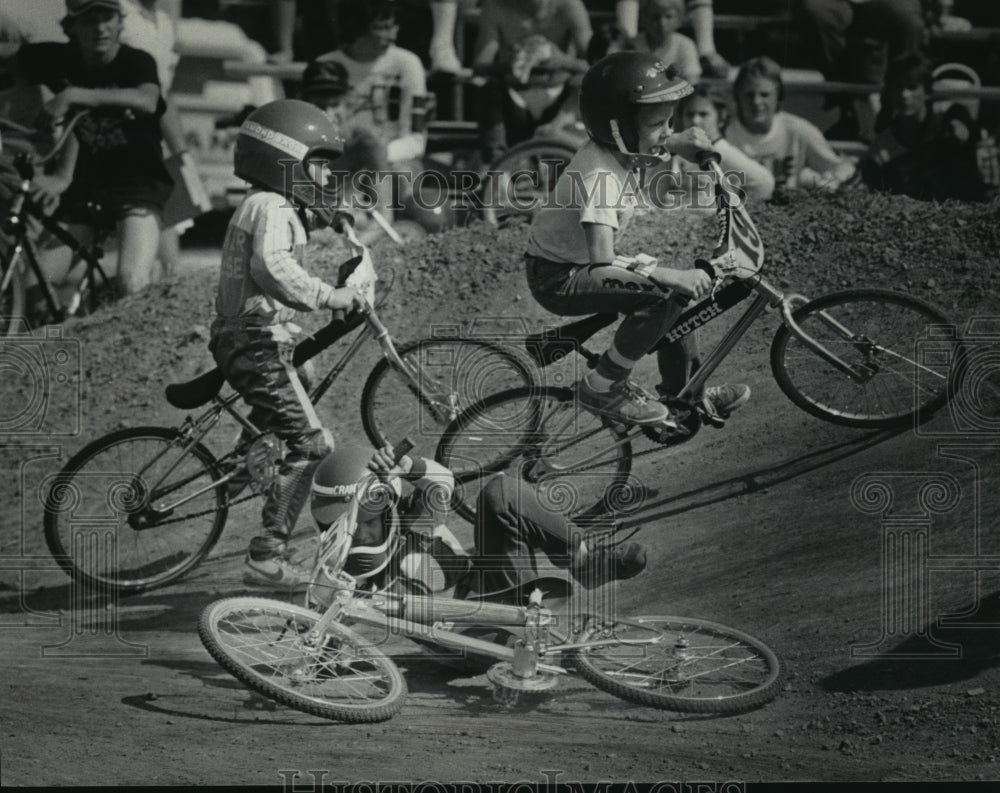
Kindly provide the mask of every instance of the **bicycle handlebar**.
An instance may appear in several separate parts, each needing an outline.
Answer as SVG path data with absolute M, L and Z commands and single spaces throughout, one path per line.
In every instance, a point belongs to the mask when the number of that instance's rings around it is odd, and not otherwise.
M 62 131 L 55 140 L 50 150 L 44 156 L 32 156 L 26 151 L 19 152 L 15 157 L 14 165 L 22 179 L 30 180 L 34 174 L 34 169 L 39 166 L 43 166 L 52 160 L 62 149 L 66 145 L 76 126 L 90 111 L 81 110 L 76 113 L 65 123 Z M 0 125 L 13 130 L 32 142 L 38 142 L 49 139 L 49 134 L 42 130 L 29 128 L 7 118 L 0 118 Z

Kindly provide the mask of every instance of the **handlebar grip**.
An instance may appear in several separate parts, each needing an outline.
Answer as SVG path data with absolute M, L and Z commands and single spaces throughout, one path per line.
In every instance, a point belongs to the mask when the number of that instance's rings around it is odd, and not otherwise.
M 707 260 L 700 258 L 696 260 L 694 265 L 696 269 L 702 270 L 712 278 L 716 278 L 718 275 L 714 266 Z
M 721 163 L 721 154 L 714 150 L 703 150 L 696 153 L 696 158 L 698 167 L 703 170 L 707 170 L 710 164 L 717 164 Z
M 415 445 L 408 435 L 406 436 L 393 447 L 394 452 L 393 459 L 394 464 L 398 463 L 404 455 L 408 454 L 415 446 Z

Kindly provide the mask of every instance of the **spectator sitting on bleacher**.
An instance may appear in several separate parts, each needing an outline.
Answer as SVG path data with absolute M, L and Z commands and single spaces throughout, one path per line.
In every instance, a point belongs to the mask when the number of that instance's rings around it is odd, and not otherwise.
M 424 66 L 417 55 L 394 44 L 398 30 L 395 0 L 368 0 L 363 4 L 341 6 L 340 27 L 346 43 L 343 48 L 318 56 L 317 61 L 335 61 L 345 66 L 351 90 L 345 101 L 345 110 L 355 126 L 365 126 L 375 131 L 385 142 L 388 162 L 405 163 L 421 158 L 426 146 L 426 134 L 412 129 L 414 98 L 427 95 Z
M 933 112 L 929 99 L 932 82 L 932 68 L 930 62 L 920 55 L 910 54 L 893 61 L 887 71 L 883 97 L 887 120 L 860 166 L 865 183 L 873 188 L 925 200 L 953 199 L 983 201 L 995 194 L 997 188 L 988 184 L 988 176 L 983 171 L 991 171 L 996 180 L 996 148 L 992 146 L 993 164 L 977 157 L 977 148 L 983 141 L 979 128 L 966 106 L 954 102 L 941 117 Z
M 494 162 L 509 146 L 531 137 L 539 126 L 553 122 L 560 114 L 568 115 L 570 107 L 575 108 L 576 90 L 570 82 L 570 76 L 586 72 L 587 64 L 583 56 L 593 34 L 587 11 L 581 0 L 483 0 L 473 66 L 474 73 L 490 78 L 480 92 L 479 125 L 484 163 Z
M 675 130 L 678 134 L 691 127 L 698 127 L 704 130 L 722 159 L 720 165 L 724 172 L 741 174 L 742 189 L 750 197 L 763 200 L 771 199 L 775 185 L 775 179 L 770 169 L 753 159 L 727 140 L 724 135 L 730 115 L 728 102 L 717 90 L 705 84 L 695 86 L 694 93 L 679 100 L 674 112 Z M 678 173 L 688 174 L 695 169 L 694 165 L 674 155 L 670 167 Z
M 639 35 L 636 40 L 637 50 L 650 52 L 666 64 L 672 64 L 689 83 L 694 84 L 700 79 L 701 73 L 697 50 L 693 41 L 677 31 L 683 19 L 684 13 L 684 0 L 641 0 L 639 12 Z
M 797 0 L 797 17 L 809 51 L 817 54 L 817 66 L 827 80 L 874 84 L 883 84 L 887 51 L 890 60 L 906 53 L 920 51 L 926 43 L 923 4 L 928 5 L 935 0 Z M 850 98 L 836 100 L 840 106 L 841 119 L 827 134 L 837 139 L 858 139 L 870 142 L 874 133 L 875 117 L 879 110 L 879 95 L 875 92 L 856 102 Z
M 779 65 L 769 57 L 752 58 L 741 67 L 734 85 L 737 115 L 726 128 L 726 139 L 746 154 L 769 168 L 775 177 L 776 192 L 782 193 L 795 188 L 834 190 L 855 176 L 855 166 L 838 156 L 820 130 L 807 120 L 779 109 L 784 96 L 784 86 Z
M 731 68 L 727 60 L 717 52 L 714 36 L 714 13 L 713 0 L 686 0 L 686 9 L 691 26 L 700 66 L 699 72 L 707 78 L 726 78 Z M 615 7 L 616 22 L 628 38 L 636 38 L 640 30 L 640 0 L 617 0 Z

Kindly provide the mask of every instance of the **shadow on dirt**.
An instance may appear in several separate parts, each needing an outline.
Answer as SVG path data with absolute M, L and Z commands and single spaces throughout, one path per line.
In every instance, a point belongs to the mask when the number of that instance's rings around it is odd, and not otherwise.
M 198 661 L 165 658 L 145 660 L 143 664 L 171 670 L 179 677 L 187 677 L 201 684 L 196 690 L 183 695 L 147 693 L 126 696 L 121 699 L 122 704 L 148 712 L 165 716 L 229 723 L 270 725 L 281 724 L 330 724 L 330 721 L 298 713 L 256 693 L 231 676 L 212 660 Z
M 85 598 L 79 597 L 70 583 L 62 586 L 48 587 L 29 592 L 12 594 L 0 598 L 0 615 L 23 615 L 26 620 L 33 616 L 57 623 L 61 614 L 72 614 L 72 620 L 82 628 L 98 622 L 103 630 L 112 623 L 120 633 L 150 631 L 191 633 L 196 631 L 199 614 L 206 605 L 223 597 L 246 595 L 261 596 L 261 592 L 238 588 L 223 593 L 213 590 L 175 592 L 163 591 L 111 598 L 107 594 Z M 302 603 L 300 599 L 282 598 L 279 593 L 269 592 L 264 595 L 273 599 Z
M 882 657 L 837 672 L 823 679 L 820 684 L 825 690 L 837 692 L 855 692 L 885 690 L 902 690 L 946 684 L 973 678 L 985 669 L 1000 666 L 1000 591 L 982 597 L 963 613 L 942 617 L 901 642 L 891 644 L 886 640 L 872 648 L 872 652 L 881 653 Z
M 625 527 L 645 524 L 650 521 L 669 517 L 742 496 L 749 495 L 844 460 L 880 444 L 912 431 L 910 426 L 895 429 L 870 432 L 843 442 L 814 450 L 781 463 L 697 488 L 656 499 L 660 491 L 646 488 L 637 498 L 641 501 L 641 511 L 623 521 Z

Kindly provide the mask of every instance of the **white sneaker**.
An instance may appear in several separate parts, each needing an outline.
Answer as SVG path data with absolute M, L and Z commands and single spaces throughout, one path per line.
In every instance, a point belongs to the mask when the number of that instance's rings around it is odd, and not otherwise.
M 277 556 L 255 561 L 248 553 L 245 562 L 243 581 L 245 585 L 261 587 L 288 592 L 304 592 L 311 581 L 311 575 L 305 570 L 282 556 Z

